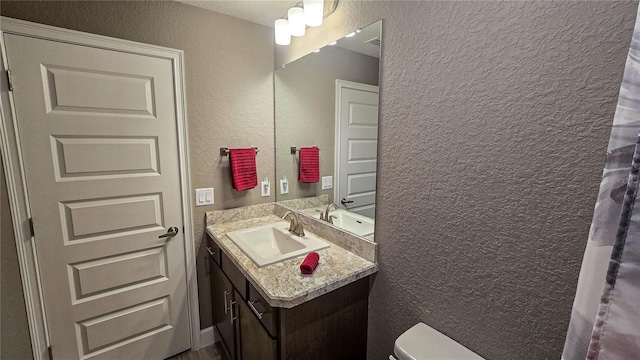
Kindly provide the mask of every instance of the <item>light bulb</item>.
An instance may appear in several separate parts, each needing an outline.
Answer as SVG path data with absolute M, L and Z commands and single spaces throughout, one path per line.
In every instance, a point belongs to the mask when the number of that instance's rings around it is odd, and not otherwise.
M 306 27 L 304 14 L 304 10 L 299 7 L 293 7 L 288 10 L 288 16 L 289 26 L 291 31 L 291 35 L 299 37 L 304 36 Z
M 322 25 L 324 14 L 324 0 L 303 0 L 304 8 L 304 14 L 305 20 L 307 25 L 311 27 L 316 27 Z
M 289 45 L 291 41 L 291 34 L 288 21 L 285 19 L 279 19 L 275 21 L 274 25 L 275 33 L 275 40 L 276 44 L 281 45 Z

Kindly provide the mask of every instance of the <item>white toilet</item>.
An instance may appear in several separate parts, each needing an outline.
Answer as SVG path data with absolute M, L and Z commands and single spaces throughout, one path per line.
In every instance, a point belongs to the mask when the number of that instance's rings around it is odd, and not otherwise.
M 481 357 L 457 342 L 423 323 L 418 323 L 398 337 L 395 342 L 394 351 L 396 357 L 389 356 L 389 360 L 485 360 Z

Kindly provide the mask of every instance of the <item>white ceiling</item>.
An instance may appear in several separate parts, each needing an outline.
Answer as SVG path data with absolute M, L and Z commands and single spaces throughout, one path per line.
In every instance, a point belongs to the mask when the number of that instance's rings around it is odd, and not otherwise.
M 173 0 L 183 3 L 239 18 L 269 27 L 273 27 L 274 21 L 286 15 L 288 9 L 303 1 L 301 0 L 212 0 Z M 328 11 L 325 4 L 325 11 Z

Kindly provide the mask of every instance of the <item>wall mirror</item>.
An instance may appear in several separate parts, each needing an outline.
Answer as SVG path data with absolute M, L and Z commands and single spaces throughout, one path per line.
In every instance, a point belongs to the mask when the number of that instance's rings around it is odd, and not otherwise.
M 276 180 L 274 186 L 277 201 L 285 205 L 319 218 L 331 203 L 337 204 L 328 213 L 333 224 L 357 235 L 373 240 L 375 212 L 378 124 L 380 58 L 382 21 L 379 20 L 284 66 L 274 73 L 276 153 Z M 315 147 L 319 148 L 319 182 L 299 182 L 300 148 Z

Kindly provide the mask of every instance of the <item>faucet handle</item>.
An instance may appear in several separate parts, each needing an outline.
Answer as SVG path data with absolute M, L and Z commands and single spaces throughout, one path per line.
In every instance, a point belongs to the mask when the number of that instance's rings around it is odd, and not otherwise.
M 320 213 L 320 220 L 327 220 L 324 217 L 324 211 L 318 209 L 314 210 L 319 213 Z
M 329 219 L 327 221 L 331 224 L 333 224 L 333 219 L 336 219 L 337 217 L 338 216 L 330 215 L 329 214 Z

